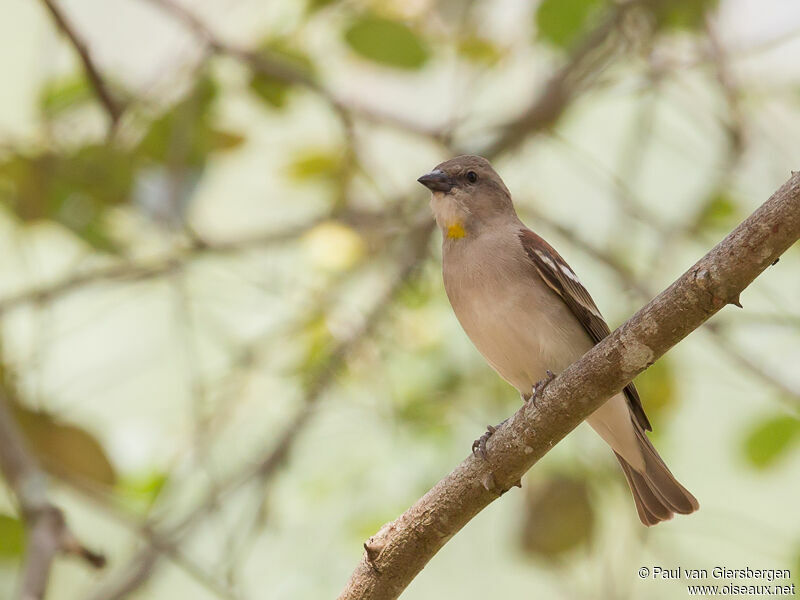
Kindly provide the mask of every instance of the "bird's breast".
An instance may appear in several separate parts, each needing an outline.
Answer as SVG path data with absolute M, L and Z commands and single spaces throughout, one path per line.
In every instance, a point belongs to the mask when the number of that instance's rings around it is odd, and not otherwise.
M 460 240 L 445 244 L 443 255 L 443 273 L 446 292 L 459 322 L 477 349 L 504 379 L 523 393 L 528 394 L 532 385 L 544 377 L 547 369 L 559 373 L 593 345 L 588 336 L 561 299 L 546 286 L 528 260 L 514 234 L 495 238 L 486 237 L 467 241 Z

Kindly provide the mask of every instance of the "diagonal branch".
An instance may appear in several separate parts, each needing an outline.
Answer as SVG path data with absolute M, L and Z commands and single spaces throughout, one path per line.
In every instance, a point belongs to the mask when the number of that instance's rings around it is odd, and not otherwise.
M 49 11 L 58 28 L 68 39 L 78 54 L 87 76 L 99 100 L 105 109 L 110 119 L 110 131 L 114 131 L 123 112 L 124 108 L 113 96 L 97 67 L 84 41 L 68 21 L 61 10 L 56 4 L 55 0 L 42 0 Z
M 62 512 L 48 500 L 46 489 L 46 477 L 33 457 L 15 423 L 4 392 L 0 389 L 0 472 L 17 499 L 23 517 L 27 526 L 27 550 L 19 590 L 19 600 L 41 600 L 45 595 L 51 564 L 58 553 L 78 555 L 96 568 L 102 567 L 105 563 L 104 557 L 89 550 L 81 544 L 67 526 Z
M 800 407 L 800 389 L 767 370 L 746 354 L 740 351 L 718 323 L 714 322 L 706 322 L 701 328 L 720 352 L 726 355 L 739 366 L 782 394 L 796 411 Z M 528 210 L 534 213 L 536 222 L 553 231 L 586 254 L 610 269 L 624 287 L 631 290 L 645 301 L 656 295 L 647 285 L 637 279 L 632 270 L 605 250 L 594 246 L 577 235 L 572 231 L 541 213 Z
M 340 600 L 366 599 L 381 600 L 397 598 L 419 572 L 444 544 L 485 507 L 514 485 L 520 485 L 520 478 L 559 441 L 602 404 L 671 348 L 726 305 L 738 303 L 740 293 L 800 237 L 800 172 L 796 172 L 770 199 L 662 293 L 560 375 L 546 388 L 535 406 L 525 405 L 497 430 L 488 443 L 489 462 L 471 455 L 395 521 L 386 525 L 365 544 L 366 551 L 340 596 Z

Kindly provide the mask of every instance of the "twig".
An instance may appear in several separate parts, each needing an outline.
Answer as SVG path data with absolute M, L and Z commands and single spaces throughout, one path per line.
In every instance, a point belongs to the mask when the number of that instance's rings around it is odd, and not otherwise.
M 266 50 L 254 51 L 223 41 L 197 16 L 173 0 L 145 0 L 182 23 L 200 39 L 212 54 L 230 57 L 243 63 L 255 73 L 292 85 L 298 85 L 314 92 L 324 99 L 340 117 L 347 128 L 352 114 L 371 122 L 392 126 L 404 131 L 438 139 L 444 136 L 442 132 L 425 128 L 414 122 L 389 113 L 362 105 L 356 105 L 352 102 L 338 97 L 328 90 L 313 77 L 279 56 L 270 53 Z
M 443 545 L 485 507 L 519 482 L 522 475 L 559 441 L 602 404 L 672 347 L 726 305 L 737 303 L 741 292 L 800 237 L 800 175 L 799 171 L 754 213 L 667 289 L 555 379 L 544 391 L 535 406 L 525 405 L 498 429 L 489 441 L 488 452 L 491 462 L 473 455 L 469 457 L 394 522 L 386 525 L 367 543 L 365 553 L 340 596 L 340 600 L 366 599 L 383 600 L 396 598 Z
M 110 119 L 110 132 L 114 131 L 124 110 L 123 106 L 117 102 L 97 68 L 85 43 L 66 18 L 54 0 L 42 0 L 53 18 L 58 28 L 68 39 L 78 54 L 88 78 L 99 100 L 105 109 Z
M 115 264 L 64 278 L 53 283 L 0 298 L 0 315 L 22 306 L 34 303 L 45 303 L 90 285 L 111 281 L 141 281 L 169 274 L 182 268 L 189 261 L 200 256 L 210 254 L 225 254 L 266 247 L 293 239 L 303 234 L 324 220 L 320 218 L 281 230 L 262 233 L 231 241 L 210 241 L 198 238 L 193 239 L 189 247 L 161 259 L 155 264 L 139 264 L 131 263 Z M 353 214 L 341 216 L 343 221 L 365 219 L 369 223 L 376 224 L 379 217 Z
M 0 389 L 0 471 L 17 499 L 21 513 L 27 527 L 27 550 L 19 588 L 19 600 L 39 600 L 44 597 L 52 563 L 57 554 L 71 554 L 82 558 L 93 567 L 99 568 L 105 565 L 105 558 L 83 546 L 66 525 L 62 512 L 48 500 L 46 476 L 28 449 L 25 442 L 14 421 L 4 390 Z
M 627 12 L 637 2 L 626 2 L 611 9 L 598 27 L 588 33 L 564 65 L 551 76 L 543 91 L 520 116 L 506 124 L 495 141 L 481 153 L 487 156 L 493 156 L 515 149 L 531 132 L 544 130 L 554 125 L 561 116 L 584 79 L 597 76 L 602 66 L 614 51 L 613 45 L 605 45 L 616 30 Z
M 739 350 L 733 340 L 726 334 L 722 328 L 713 323 L 708 323 L 702 330 L 709 334 L 711 340 L 720 352 L 726 355 L 741 368 L 745 370 L 780 393 L 788 405 L 790 402 L 796 413 L 800 408 L 800 389 L 774 375 L 756 361 L 749 355 Z

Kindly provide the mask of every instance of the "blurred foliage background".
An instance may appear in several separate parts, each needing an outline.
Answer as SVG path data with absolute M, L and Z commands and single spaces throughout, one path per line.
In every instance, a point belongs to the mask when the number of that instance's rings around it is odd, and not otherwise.
M 310 0 L 293 2 L 140 0 L 5 0 L 0 7 L 0 326 L 0 386 L 18 427 L 49 476 L 49 494 L 78 538 L 110 561 L 100 572 L 70 557 L 55 560 L 47 597 L 54 600 L 132 598 L 316 598 L 337 595 L 362 553 L 361 542 L 406 508 L 467 454 L 473 438 L 518 407 L 519 397 L 488 368 L 461 331 L 444 296 L 439 270 L 439 238 L 417 177 L 453 154 L 468 152 L 489 156 L 511 189 L 523 220 L 561 249 L 615 327 L 696 260 L 781 184 L 800 160 L 800 6 L 790 0 L 410 0 Z M 515 490 L 471 522 L 411 585 L 404 597 L 672 598 L 686 594 L 680 582 L 640 581 L 641 566 L 800 568 L 800 420 L 800 254 L 795 247 L 743 295 L 744 311 L 729 307 L 638 379 L 662 455 L 703 506 L 699 513 L 646 530 L 640 526 L 622 475 L 603 443 L 584 426 L 554 449 Z M 27 538 L 12 488 L 0 488 L 0 597 L 12 596 Z

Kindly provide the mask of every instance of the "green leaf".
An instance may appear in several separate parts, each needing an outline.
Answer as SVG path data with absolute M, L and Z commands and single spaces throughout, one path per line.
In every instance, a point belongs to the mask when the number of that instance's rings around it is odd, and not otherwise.
M 706 13 L 716 8 L 719 0 L 672 0 L 669 2 L 662 2 L 654 4 L 656 16 L 660 26 L 666 29 L 699 29 L 704 24 Z
M 297 370 L 304 385 L 311 385 L 314 381 L 328 366 L 335 344 L 335 339 L 330 330 L 326 316 L 324 312 L 320 311 L 311 315 L 306 322 L 304 328 L 298 337 L 303 340 L 305 349 Z
M 315 74 L 314 65 L 310 58 L 284 38 L 270 38 L 260 43 L 258 51 L 266 61 L 283 65 L 289 69 L 297 72 L 302 76 L 313 78 Z M 292 87 L 290 83 L 282 79 L 270 76 L 262 72 L 255 72 L 248 85 L 251 91 L 273 108 L 282 109 L 287 105 L 289 92 Z
M 405 507 L 398 505 L 398 506 L 367 512 L 359 513 L 346 524 L 348 532 L 352 535 L 354 540 L 359 540 L 363 542 L 381 530 L 383 526 L 392 521 L 397 515 L 402 513 Z
M 745 457 L 753 467 L 762 470 L 772 466 L 800 441 L 800 420 L 788 415 L 780 415 L 767 418 L 756 424 L 745 437 L 743 448 Z
M 398 303 L 410 309 L 418 309 L 424 306 L 429 302 L 436 292 L 436 290 L 433 278 L 420 276 L 413 278 L 402 286 L 398 294 Z
M 216 83 L 208 77 L 201 77 L 187 96 L 173 106 L 161 116 L 153 121 L 135 151 L 137 156 L 146 160 L 168 165 L 173 169 L 178 168 L 203 167 L 207 161 L 209 153 L 215 150 L 215 138 L 216 132 L 213 128 L 211 110 L 218 92 Z
M 322 148 L 308 148 L 300 151 L 293 157 L 287 168 L 288 176 L 297 181 L 305 181 L 315 179 L 336 179 L 341 176 L 343 167 L 342 154 L 341 150 Z
M 39 94 L 39 105 L 41 110 L 46 116 L 53 117 L 67 110 L 84 104 L 93 99 L 94 95 L 85 77 L 78 75 L 49 81 L 43 86 Z
M 272 107 L 280 109 L 286 106 L 290 87 L 287 83 L 261 74 L 256 74 L 250 81 L 249 86 L 250 90 Z
M 223 130 L 211 129 L 210 132 L 210 140 L 209 149 L 214 152 L 224 152 L 238 148 L 244 143 L 246 138 L 242 135 L 238 133 Z
M 16 403 L 13 407 L 15 416 L 31 447 L 39 458 L 48 468 L 67 476 L 111 486 L 116 482 L 116 474 L 100 443 L 90 434 L 76 425 L 59 422 L 49 413 L 31 410 Z
M 7 515 L 0 515 L 0 560 L 16 559 L 21 557 L 25 548 L 25 531 L 24 526 L 20 520 L 14 517 Z
M 732 198 L 726 193 L 722 191 L 718 191 L 709 197 L 701 209 L 695 221 L 695 227 L 699 230 L 708 228 L 721 229 L 727 229 L 733 224 L 738 221 L 738 209 Z
M 125 502 L 133 506 L 142 510 L 149 508 L 158 497 L 162 490 L 167 480 L 166 474 L 156 471 L 133 474 L 128 474 L 119 479 L 116 486 L 116 490 L 120 498 Z
M 458 53 L 467 60 L 474 63 L 489 65 L 493 65 L 499 61 L 503 54 L 502 50 L 500 49 L 490 41 L 473 34 L 462 37 L 458 42 Z
M 307 0 L 307 10 L 309 13 L 313 13 L 337 2 L 339 0 Z
M 441 361 L 441 348 L 437 347 L 426 353 L 410 353 L 397 356 L 388 370 L 382 377 L 386 379 L 384 386 L 389 395 L 396 420 L 411 428 L 418 433 L 438 437 L 449 433 L 448 416 L 453 409 L 453 399 L 462 383 L 462 372 L 451 364 Z M 414 377 L 408 377 L 408 373 L 414 373 Z
M 95 248 L 110 251 L 117 249 L 107 233 L 106 214 L 109 208 L 129 201 L 132 184 L 133 165 L 130 155 L 106 144 L 91 144 L 62 154 L 44 153 L 28 156 L 20 154 L 10 156 L 0 163 L 0 202 L 4 202 L 23 222 L 33 222 L 48 219 L 67 227 Z
M 604 4 L 604 0 L 543 0 L 539 5 L 535 14 L 536 26 L 539 38 L 561 48 L 567 48 L 586 31 L 591 16 Z
M 278 109 L 284 108 L 287 104 L 288 94 L 290 87 L 287 83 L 276 79 L 264 76 L 260 74 L 255 74 L 249 83 L 250 90 L 258 97 L 272 107 Z
M 404 23 L 366 14 L 350 24 L 344 34 L 345 41 L 356 53 L 365 58 L 383 65 L 395 68 L 413 70 L 421 68 L 429 59 L 430 53 L 425 42 Z
M 539 481 L 529 487 L 527 491 L 523 525 L 520 532 L 522 549 L 528 554 L 550 561 L 556 560 L 569 551 L 589 544 L 593 535 L 595 520 L 595 515 L 585 481 L 568 478 L 564 476 L 556 476 L 544 481 Z

